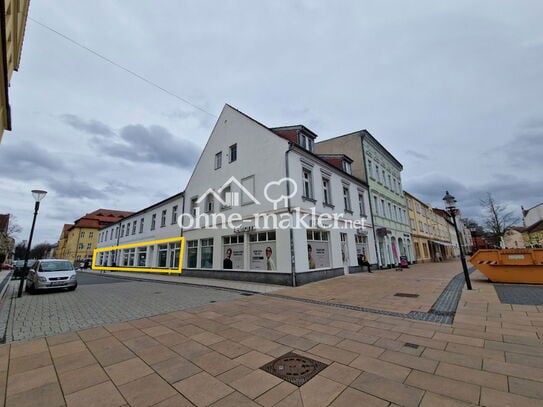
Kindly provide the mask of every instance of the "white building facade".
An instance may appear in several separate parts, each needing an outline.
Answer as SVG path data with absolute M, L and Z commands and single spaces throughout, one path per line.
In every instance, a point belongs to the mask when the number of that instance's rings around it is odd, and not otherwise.
M 181 236 L 181 232 L 177 222 L 178 216 L 182 213 L 184 201 L 184 193 L 179 193 L 139 211 L 111 225 L 100 230 L 97 244 L 98 248 L 117 246 L 142 242 L 147 242 Z M 96 264 L 106 266 L 153 268 L 175 269 L 179 266 L 180 244 L 176 243 L 143 245 L 138 247 L 102 252 L 97 254 Z
M 332 154 L 320 156 L 314 153 L 315 133 L 301 125 L 271 129 L 226 104 L 183 192 L 160 203 L 154 205 L 102 231 L 106 240 L 99 239 L 98 247 L 111 246 L 119 229 L 117 244 L 179 236 L 183 236 L 185 241 L 183 275 L 266 282 L 289 285 L 298 285 L 359 270 L 358 255 L 364 255 L 371 264 L 378 264 L 371 219 L 368 184 L 351 174 L 352 161 L 348 156 Z M 146 247 L 145 265 L 167 269 L 175 265 L 175 248 Z M 131 254 L 120 253 L 116 264 L 140 267 L 137 249 L 131 262 Z M 171 224 L 174 204 L 177 208 L 178 225 Z M 161 221 L 165 210 L 167 225 L 161 229 L 156 228 L 157 223 Z M 130 224 L 130 234 L 121 236 L 125 224 Z M 155 217 L 155 229 L 150 231 L 153 214 Z M 101 258 L 103 264 L 113 264 L 110 256 L 106 263 Z M 143 217 L 143 233 L 138 232 Z

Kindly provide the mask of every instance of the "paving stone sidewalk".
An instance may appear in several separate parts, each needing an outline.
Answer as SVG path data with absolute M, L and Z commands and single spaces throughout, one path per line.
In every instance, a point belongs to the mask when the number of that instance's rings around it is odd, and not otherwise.
M 259 295 L 244 297 L 229 301 L 22 343 L 0 346 L 0 382 L 6 406 L 236 406 L 316 407 L 391 406 L 543 406 L 543 306 L 501 304 L 493 286 L 477 271 L 472 276 L 474 290 L 463 292 L 453 324 L 438 324 Z M 299 388 L 261 370 L 261 366 L 290 351 L 321 361 L 329 366 Z M 355 293 L 365 293 L 365 284 L 372 275 L 352 279 L 349 286 L 338 285 L 338 280 L 318 283 L 321 298 L 356 297 Z M 434 266 L 422 265 L 413 268 L 413 272 L 402 276 L 406 286 L 397 285 L 397 289 L 407 288 Z M 449 267 L 451 276 L 460 271 L 459 262 L 437 267 Z

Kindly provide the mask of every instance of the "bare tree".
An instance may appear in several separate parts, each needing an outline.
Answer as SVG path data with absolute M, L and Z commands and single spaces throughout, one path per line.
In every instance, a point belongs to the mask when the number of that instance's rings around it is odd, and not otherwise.
M 13 250 L 15 242 L 15 235 L 19 233 L 22 229 L 15 221 L 15 217 L 10 214 L 2 215 L 2 225 L 0 231 L 0 263 L 2 263 L 9 258 L 10 254 Z
M 519 217 L 514 215 L 513 211 L 508 211 L 505 205 L 496 202 L 490 193 L 487 193 L 487 198 L 479 200 L 484 211 L 484 224 L 491 237 L 493 238 L 497 247 L 501 247 L 501 240 L 506 230 L 520 221 Z
M 34 246 L 30 251 L 29 256 L 29 258 L 37 259 L 41 259 L 46 257 L 46 256 L 54 245 L 46 242 L 44 242 Z

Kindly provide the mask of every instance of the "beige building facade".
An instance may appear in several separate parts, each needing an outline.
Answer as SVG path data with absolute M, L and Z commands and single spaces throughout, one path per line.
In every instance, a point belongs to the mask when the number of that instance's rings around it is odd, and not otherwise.
M 24 35 L 27 19 L 30 0 L 0 0 L 0 5 L 3 9 L 0 15 L 0 53 L 1 57 L 0 70 L 1 85 L 0 96 L 0 142 L 1 142 L 4 130 L 11 130 L 11 111 L 9 101 L 9 94 L 8 90 L 13 72 L 18 70 L 20 62 Z
M 440 210 L 435 210 L 429 205 L 425 203 L 410 193 L 405 192 L 408 211 L 409 221 L 416 259 L 420 263 L 441 261 L 451 258 L 454 254 L 450 231 L 451 225 Z

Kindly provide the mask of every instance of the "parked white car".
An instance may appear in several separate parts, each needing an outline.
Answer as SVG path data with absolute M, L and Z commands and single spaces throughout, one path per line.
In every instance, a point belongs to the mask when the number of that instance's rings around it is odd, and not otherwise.
M 35 262 L 29 270 L 26 280 L 26 291 L 32 293 L 38 290 L 46 289 L 65 288 L 71 291 L 75 290 L 77 287 L 77 279 L 76 272 L 71 262 L 67 260 L 51 259 L 43 259 Z

